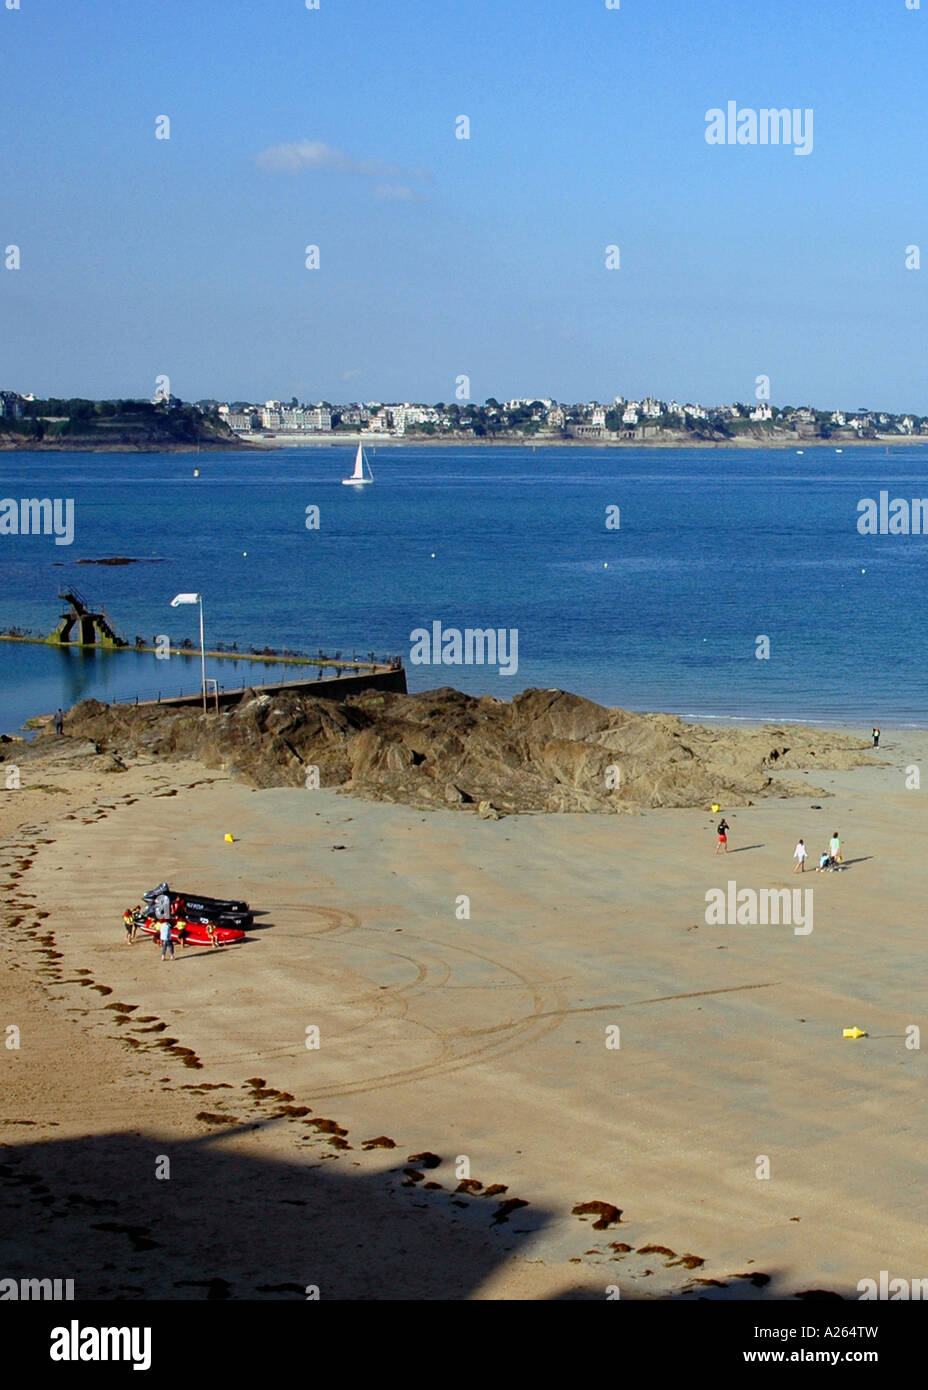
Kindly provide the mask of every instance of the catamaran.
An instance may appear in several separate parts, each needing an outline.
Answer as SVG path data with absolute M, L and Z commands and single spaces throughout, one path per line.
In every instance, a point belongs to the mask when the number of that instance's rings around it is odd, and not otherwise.
M 373 478 L 370 465 L 365 456 L 361 445 L 359 443 L 356 456 L 352 475 L 342 480 L 343 485 L 364 485 L 372 482 Z M 365 476 L 365 466 L 367 470 L 367 476 Z

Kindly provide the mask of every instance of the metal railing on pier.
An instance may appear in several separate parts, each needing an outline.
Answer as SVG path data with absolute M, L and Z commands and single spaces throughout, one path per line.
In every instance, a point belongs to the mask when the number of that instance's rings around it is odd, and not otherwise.
M 240 686 L 228 686 L 209 677 L 206 682 L 210 688 L 209 696 L 243 695 L 252 689 L 259 690 L 268 686 L 275 688 L 297 685 L 305 686 L 310 693 L 312 685 L 342 678 L 355 678 L 367 673 L 372 675 L 401 668 L 390 661 L 381 664 L 349 663 L 343 666 L 319 667 L 316 680 L 289 681 L 265 676 L 260 680 L 252 680 Z M 199 698 L 202 694 L 202 686 L 198 682 L 188 688 L 163 685 L 144 694 L 138 692 L 133 696 L 112 696 L 101 702 L 113 705 L 134 706 L 141 704 L 158 704 L 168 701 Z

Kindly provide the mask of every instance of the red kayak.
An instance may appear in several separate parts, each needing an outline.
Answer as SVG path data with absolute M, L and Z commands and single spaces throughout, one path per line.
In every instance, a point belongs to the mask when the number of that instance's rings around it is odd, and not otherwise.
M 242 929 L 218 926 L 206 921 L 193 921 L 182 918 L 171 918 L 171 938 L 175 943 L 215 947 L 245 940 L 246 934 Z M 126 909 L 124 920 L 128 929 L 134 924 L 136 928 L 153 937 L 160 937 L 161 922 L 154 917 L 145 915 L 140 908 Z

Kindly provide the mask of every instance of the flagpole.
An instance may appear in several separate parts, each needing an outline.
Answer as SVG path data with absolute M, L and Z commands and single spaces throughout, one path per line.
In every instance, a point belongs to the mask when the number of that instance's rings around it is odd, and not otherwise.
M 175 596 L 171 601 L 171 608 L 184 604 L 191 604 L 195 603 L 199 605 L 201 668 L 201 692 L 204 715 L 207 711 L 206 681 L 205 670 L 205 650 L 203 604 L 202 593 L 183 593 Z
M 203 708 L 205 714 L 207 707 L 206 700 L 205 656 L 204 635 L 203 600 L 199 594 L 200 625 L 201 667 L 201 685 Z

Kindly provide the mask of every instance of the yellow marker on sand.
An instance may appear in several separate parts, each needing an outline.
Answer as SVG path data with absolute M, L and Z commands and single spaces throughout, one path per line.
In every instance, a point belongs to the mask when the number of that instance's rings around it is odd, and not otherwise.
M 228 843 L 234 843 L 234 836 L 230 833 L 226 833 L 224 837 L 224 841 Z
M 861 1030 L 855 1026 L 856 1027 L 847 1028 L 843 1029 L 843 1037 L 847 1039 L 856 1039 L 862 1037 L 869 1036 L 865 1030 Z

